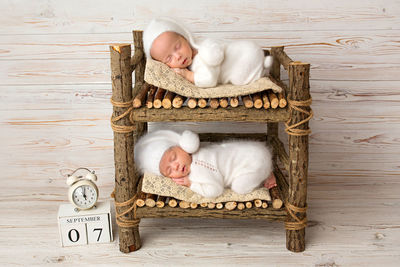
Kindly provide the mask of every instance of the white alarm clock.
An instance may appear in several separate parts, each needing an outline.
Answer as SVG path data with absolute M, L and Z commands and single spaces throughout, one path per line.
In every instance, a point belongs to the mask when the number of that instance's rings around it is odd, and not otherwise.
M 77 209 L 81 210 L 85 210 L 90 209 L 95 206 L 98 199 L 99 194 L 98 193 L 98 189 L 95 183 L 97 179 L 95 172 L 90 170 L 86 168 L 77 168 L 70 176 L 68 174 L 67 183 L 70 187 L 68 191 L 68 196 L 69 200 Z M 84 176 L 78 176 L 74 175 L 78 170 L 84 170 L 88 173 Z

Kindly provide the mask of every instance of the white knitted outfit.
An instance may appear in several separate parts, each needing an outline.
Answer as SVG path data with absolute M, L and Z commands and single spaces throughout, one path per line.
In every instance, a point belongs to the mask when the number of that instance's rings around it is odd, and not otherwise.
M 226 84 L 230 83 L 236 85 L 244 85 L 255 81 L 266 75 L 266 70 L 272 62 L 269 55 L 266 59 L 263 51 L 256 43 L 249 41 L 237 41 L 226 44 L 221 43 L 215 40 L 209 39 L 205 39 L 198 47 L 198 54 L 193 58 L 193 62 L 189 69 L 194 72 L 194 82 L 197 87 L 213 87 L 219 84 Z
M 219 144 L 215 144 L 200 148 L 197 152 L 192 154 L 192 162 L 189 177 L 191 184 L 190 189 L 195 192 L 205 197 L 217 197 L 223 193 L 224 188 L 230 188 L 235 192 L 241 194 L 249 193 L 259 186 L 268 178 L 272 171 L 272 157 L 271 153 L 264 143 L 249 141 L 232 141 Z

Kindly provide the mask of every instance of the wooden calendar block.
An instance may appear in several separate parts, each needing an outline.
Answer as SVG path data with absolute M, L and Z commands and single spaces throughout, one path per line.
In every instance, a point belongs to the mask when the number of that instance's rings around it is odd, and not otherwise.
M 100 219 L 98 221 L 85 224 L 87 228 L 88 243 L 103 243 L 110 242 L 111 240 L 111 235 L 109 231 L 107 231 L 108 227 L 108 222 L 109 222 L 107 214 L 101 214 L 98 219 Z M 104 224 L 107 223 L 107 225 Z
M 59 228 L 61 241 L 62 246 L 71 246 L 88 244 L 93 243 L 104 243 L 113 241 L 111 218 L 111 210 L 110 201 L 105 202 L 98 202 L 95 208 L 88 210 L 76 210 L 74 206 L 70 204 L 66 204 L 60 205 L 58 215 Z
M 87 242 L 86 225 L 84 224 L 64 224 L 60 225 L 60 232 L 62 239 L 62 245 L 65 246 L 83 245 L 88 243 Z

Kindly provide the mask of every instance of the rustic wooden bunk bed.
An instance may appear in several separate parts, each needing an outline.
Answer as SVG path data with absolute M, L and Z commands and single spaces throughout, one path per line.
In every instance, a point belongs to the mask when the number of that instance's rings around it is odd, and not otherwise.
M 272 47 L 270 53 L 275 58 L 270 74 L 275 82 L 284 88 L 284 94 L 275 95 L 270 90 L 248 96 L 214 99 L 188 99 L 182 107 L 186 98 L 148 84 L 144 80 L 146 59 L 144 54 L 141 31 L 133 31 L 134 41 L 134 52 L 132 57 L 130 44 L 121 44 L 110 46 L 111 62 L 112 96 L 113 113 L 111 123 L 114 135 L 115 187 L 114 194 L 116 209 L 116 221 L 119 228 L 119 240 L 120 250 L 126 253 L 139 249 L 141 245 L 139 230 L 140 218 L 184 217 L 201 218 L 238 218 L 243 219 L 252 218 L 285 221 L 287 249 L 296 252 L 305 251 L 306 208 L 308 159 L 308 136 L 310 132 L 308 122 L 312 116 L 309 83 L 310 64 L 290 60 L 282 47 Z M 147 122 L 194 121 L 198 122 L 213 121 L 246 121 L 267 123 L 267 134 L 247 135 L 229 135 L 229 137 L 249 137 L 264 140 L 274 149 L 275 172 L 278 186 L 271 194 L 274 199 L 283 199 L 284 205 L 269 205 L 261 201 L 250 203 L 228 203 L 216 205 L 212 203 L 185 205 L 177 205 L 179 200 L 140 192 L 142 178 L 135 169 L 133 148 L 136 142 L 147 130 Z M 278 136 L 278 124 L 285 121 L 285 129 L 288 136 L 288 154 Z M 200 137 L 210 142 L 227 138 L 228 134 L 204 134 Z M 288 72 L 289 80 L 288 88 L 280 79 L 280 65 Z M 135 82 L 132 90 L 132 75 L 135 71 Z M 152 204 L 145 205 L 146 200 Z

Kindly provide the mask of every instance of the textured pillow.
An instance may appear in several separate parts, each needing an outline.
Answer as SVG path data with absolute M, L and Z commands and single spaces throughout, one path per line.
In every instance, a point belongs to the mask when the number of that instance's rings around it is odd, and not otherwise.
M 273 82 L 267 77 L 263 77 L 249 84 L 241 86 L 229 84 L 220 85 L 216 87 L 208 88 L 201 88 L 196 86 L 181 76 L 177 74 L 166 65 L 152 59 L 147 59 L 144 79 L 148 83 L 153 85 L 173 92 L 183 96 L 197 98 L 208 98 L 231 97 L 251 94 L 263 91 L 268 89 L 272 89 L 276 93 L 282 92 L 282 88 Z
M 256 189 L 249 193 L 244 195 L 233 192 L 231 189 L 225 189 L 222 195 L 216 198 L 206 198 L 194 192 L 187 187 L 179 185 L 172 181 L 172 179 L 161 176 L 156 175 L 149 173 L 145 173 L 143 178 L 142 187 L 142 192 L 148 193 L 170 197 L 173 197 L 177 199 L 199 204 L 212 202 L 215 203 L 223 202 L 236 201 L 240 202 L 249 201 L 257 199 L 265 200 L 269 201 L 271 198 L 268 189 L 264 187 Z

